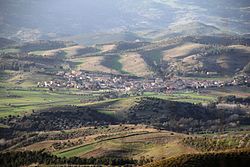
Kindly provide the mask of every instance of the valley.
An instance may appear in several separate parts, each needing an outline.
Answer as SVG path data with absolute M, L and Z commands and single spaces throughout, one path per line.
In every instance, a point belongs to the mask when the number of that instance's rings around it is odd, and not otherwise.
M 212 0 L 208 1 L 188 0 L 107 0 L 103 1 L 95 0 L 53 0 L 19 1 L 0 1 L 0 167 L 26 167 L 79 166 L 170 167 L 247 167 L 250 162 L 250 34 L 250 3 L 246 0 Z

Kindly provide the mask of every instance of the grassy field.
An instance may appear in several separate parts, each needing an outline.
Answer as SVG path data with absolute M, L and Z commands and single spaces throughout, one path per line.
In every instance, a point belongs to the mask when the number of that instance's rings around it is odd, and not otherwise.
M 201 94 L 194 92 L 179 92 L 168 94 L 163 94 L 148 92 L 144 93 L 144 96 L 149 97 L 154 97 L 166 100 L 177 101 L 182 102 L 195 103 L 193 104 L 202 103 L 208 103 L 213 101 L 216 100 L 216 96 L 210 95 Z
M 52 92 L 45 89 L 38 88 L 28 89 L 11 89 L 1 88 L 0 91 L 1 95 L 0 96 L 1 100 L 0 105 L 0 117 L 3 117 L 11 115 L 22 115 L 26 113 L 30 113 L 34 110 L 40 110 L 38 109 L 48 108 L 56 106 L 68 105 L 72 105 L 89 106 L 96 107 L 98 111 L 111 115 L 115 115 L 118 111 L 120 115 L 122 112 L 127 110 L 135 104 L 137 100 L 137 97 L 122 98 L 115 99 L 111 99 L 93 103 L 80 103 L 81 100 L 93 99 L 99 96 L 103 92 L 80 92 L 76 90 L 68 90 L 64 89 Z M 166 100 L 194 103 L 208 103 L 215 100 L 217 97 L 210 95 L 212 96 L 205 95 L 189 92 L 168 94 L 164 94 L 152 93 L 148 92 L 142 96 L 149 97 L 154 97 Z
M 148 126 L 142 125 L 134 125 L 125 124 L 121 125 L 111 125 L 107 127 L 100 127 L 96 128 L 92 127 L 88 127 L 77 129 L 70 130 L 66 131 L 59 131 L 43 132 L 49 135 L 64 133 L 74 133 L 82 131 L 84 135 L 76 138 L 70 138 L 63 140 L 46 140 L 41 142 L 35 143 L 25 147 L 20 148 L 17 150 L 35 150 L 44 149 L 60 157 L 74 157 L 74 156 L 86 158 L 95 157 L 113 157 L 122 158 L 127 157 L 131 158 L 140 159 L 141 157 L 152 158 L 156 160 L 165 157 L 171 157 L 176 155 L 180 155 L 186 153 L 197 152 L 196 150 L 186 146 L 182 145 L 181 140 L 188 136 L 188 135 L 158 130 Z M 53 149 L 53 143 L 65 143 L 77 141 L 80 139 L 84 140 L 84 143 L 79 145 L 71 146 L 67 148 Z
M 31 113 L 32 111 L 55 106 L 68 105 L 74 105 L 81 104 L 80 100 L 84 99 L 85 98 L 91 98 L 91 96 L 79 96 L 67 93 L 60 92 L 51 92 L 43 89 L 39 90 L 40 89 L 34 90 L 27 90 L 23 89 L 15 90 L 8 89 L 10 90 L 5 90 L 1 89 L 0 92 L 0 99 L 1 97 L 0 106 L 0 117 L 3 117 L 11 115 L 22 115 L 27 113 Z
M 103 156 L 112 157 L 133 157 L 140 160 L 140 157 L 148 157 L 146 158 L 153 157 L 159 159 L 164 156 L 170 157 L 170 156 L 183 154 L 188 151 L 191 152 L 195 152 L 195 150 L 184 146 L 177 142 L 184 137 L 184 135 L 178 134 L 171 134 L 168 132 L 150 132 L 145 129 L 145 131 L 130 133 L 131 134 L 116 135 L 112 137 L 103 139 L 101 140 L 95 141 L 91 143 L 57 152 L 54 154 L 60 157 L 71 157 L 75 156 L 84 157 L 99 157 Z M 163 154 L 159 154 L 160 151 Z
M 20 52 L 20 49 L 14 48 L 7 48 L 5 49 L 0 49 L 0 53 L 16 53 Z
M 57 154 L 56 155 L 60 157 L 71 157 L 76 156 L 78 155 L 87 153 L 95 149 L 95 144 L 91 144 L 83 147 L 81 147 L 74 149 L 64 152 Z
M 57 49 L 44 51 L 37 51 L 29 52 L 29 54 L 32 54 L 42 56 L 54 56 L 57 52 L 61 51 L 65 53 L 66 55 L 64 56 L 68 57 L 71 57 L 77 55 L 78 55 L 78 50 L 83 49 L 86 47 L 79 45 L 75 45 L 77 46 L 72 46 L 64 48 Z

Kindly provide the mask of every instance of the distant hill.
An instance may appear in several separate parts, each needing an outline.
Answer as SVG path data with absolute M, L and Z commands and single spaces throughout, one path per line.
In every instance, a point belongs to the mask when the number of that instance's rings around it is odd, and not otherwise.
M 9 39 L 3 38 L 0 37 L 0 49 L 3 48 L 5 48 L 12 45 L 16 43 L 15 41 Z
M 142 32 L 137 35 L 143 39 L 145 32 L 163 31 L 163 36 L 171 36 L 186 34 L 188 33 L 194 35 L 198 33 L 217 33 L 221 31 L 233 32 L 238 34 L 249 33 L 249 26 L 248 21 L 250 17 L 248 9 L 250 5 L 249 1 L 243 0 L 237 2 L 232 0 L 228 1 L 224 0 L 222 1 L 212 0 L 205 2 L 201 2 L 197 0 L 177 0 L 173 1 L 157 0 L 140 0 L 136 1 L 130 0 L 108 0 L 100 2 L 99 0 L 75 0 L 71 1 L 63 0 L 52 2 L 48 0 L 38 1 L 24 0 L 20 1 L 10 0 L 1 2 L 0 13 L 1 17 L 0 30 L 0 36 L 27 41 L 29 40 L 48 39 L 52 39 L 73 36 L 77 36 L 83 34 L 91 37 L 83 39 L 86 44 L 89 38 L 91 44 L 96 43 L 103 43 L 105 38 L 113 38 L 111 37 L 106 37 L 107 34 L 117 36 L 115 32 L 132 32 L 130 33 Z
M 71 36 L 60 38 L 57 39 L 61 40 L 74 41 L 80 44 L 86 45 L 90 45 L 107 43 L 111 43 L 123 41 L 132 42 L 137 40 L 142 41 L 146 40 L 134 33 L 126 31 L 119 31 L 117 32 L 113 32 L 95 33 L 97 34 L 93 33 L 80 35 Z
M 200 22 L 191 22 L 189 23 L 179 24 L 171 26 L 165 30 L 164 29 L 157 34 L 155 34 L 156 36 L 156 40 L 162 40 L 168 38 L 173 38 L 177 37 L 188 36 L 211 35 L 222 34 L 223 32 L 222 30 L 212 25 L 208 25 Z

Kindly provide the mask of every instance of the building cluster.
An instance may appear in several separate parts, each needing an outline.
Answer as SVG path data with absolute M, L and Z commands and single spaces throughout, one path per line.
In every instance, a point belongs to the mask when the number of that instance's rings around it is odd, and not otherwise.
M 102 90 L 112 90 L 128 92 L 130 91 L 143 92 L 156 92 L 175 91 L 188 89 L 195 90 L 205 88 L 218 87 L 231 86 L 235 86 L 250 83 L 249 77 L 245 76 L 238 77 L 233 79 L 229 81 L 221 80 L 199 80 L 187 78 L 173 77 L 164 81 L 162 78 L 149 78 L 147 79 L 128 76 L 121 76 L 109 74 L 98 73 L 94 73 L 79 71 L 73 71 L 68 73 L 66 72 L 58 72 L 56 75 L 61 77 L 63 79 L 59 79 L 48 81 L 38 82 L 37 87 L 58 88 L 74 88 L 82 90 L 91 90 L 95 91 Z

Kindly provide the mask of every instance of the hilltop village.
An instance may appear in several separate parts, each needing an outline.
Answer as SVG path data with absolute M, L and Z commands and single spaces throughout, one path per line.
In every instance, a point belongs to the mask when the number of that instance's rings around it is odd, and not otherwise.
M 210 80 L 204 79 L 198 80 L 190 78 L 173 77 L 165 79 L 160 78 L 156 77 L 148 78 L 142 78 L 125 75 L 118 75 L 98 73 L 94 73 L 83 71 L 78 71 L 64 72 L 62 71 L 55 74 L 62 79 L 57 79 L 49 81 L 38 82 L 37 87 L 49 88 L 52 90 L 56 88 L 75 88 L 81 90 L 89 90 L 93 91 L 104 90 L 109 90 L 125 92 L 167 92 L 183 90 L 193 90 L 198 91 L 199 89 L 203 89 L 215 87 L 235 86 L 242 85 L 248 85 L 250 82 L 250 77 L 245 75 L 235 77 L 230 80 Z

